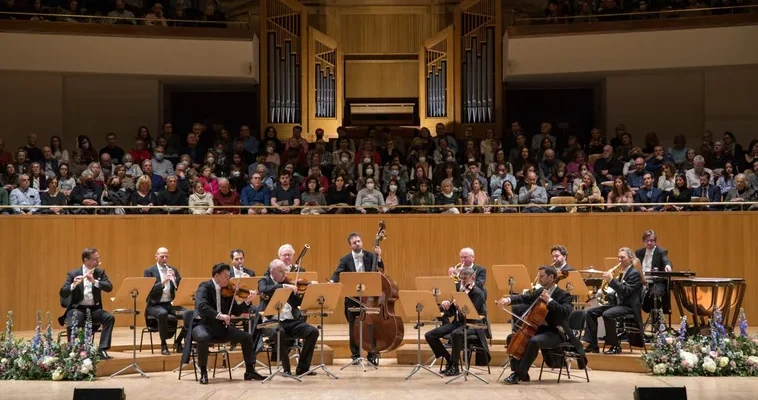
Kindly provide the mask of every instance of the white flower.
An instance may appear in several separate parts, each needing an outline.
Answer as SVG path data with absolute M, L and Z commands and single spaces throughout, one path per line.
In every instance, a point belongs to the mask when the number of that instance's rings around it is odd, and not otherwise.
M 8 363 L 8 359 L 7 358 L 3 358 L 0 360 L 0 364 L 6 364 Z
M 727 366 L 725 365 L 728 365 L 730 360 L 729 359 L 728 357 L 720 357 L 718 361 L 718 366 L 719 368 L 723 368 Z
M 717 367 L 716 364 L 713 359 L 709 358 L 711 357 L 705 357 L 703 361 L 703 369 L 708 372 L 710 373 L 714 373 L 715 372 Z
M 726 344 L 729 344 L 730 342 L 730 340 L 725 338 L 724 340 L 723 338 L 723 342 Z
M 668 367 L 666 363 L 660 363 L 653 366 L 653 374 L 656 375 L 664 375 L 667 371 Z
M 701 349 L 702 353 L 707 354 L 711 351 L 710 350 L 708 347 L 702 347 Z
M 88 358 L 83 361 L 83 366 L 88 367 L 86 368 L 92 369 L 93 364 L 92 363 L 91 359 Z
M 73 358 L 72 359 L 76 357 L 76 352 L 73 352 L 73 351 L 69 353 L 69 358 Z
M 80 366 L 79 372 L 84 375 L 85 375 L 89 374 L 90 370 L 90 369 L 84 366 L 82 366 L 81 368 Z
M 681 361 L 682 365 L 687 368 L 694 368 L 697 366 L 699 358 L 694 354 L 687 352 L 683 350 L 680 350 L 679 354 Z
M 57 362 L 58 358 L 56 357 L 49 356 L 45 356 L 42 361 L 42 362 L 45 366 L 49 366 Z
M 53 371 L 52 375 L 52 379 L 55 381 L 59 381 L 63 379 L 64 375 L 62 370 L 60 368 Z
M 668 337 L 665 339 L 667 344 L 670 345 L 674 343 L 674 338 L 670 337 Z
M 754 366 L 758 366 L 758 356 L 749 356 L 746 361 L 747 364 L 750 365 Z

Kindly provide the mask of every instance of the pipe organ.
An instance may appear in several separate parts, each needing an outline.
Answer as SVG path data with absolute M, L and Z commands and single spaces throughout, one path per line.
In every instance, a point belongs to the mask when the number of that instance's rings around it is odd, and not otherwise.
M 315 106 L 315 116 L 319 118 L 334 118 L 336 114 L 336 60 L 337 52 L 335 48 L 331 48 L 316 40 L 315 60 L 314 64 Z
M 494 123 L 496 119 L 495 102 L 495 88 L 498 82 L 496 78 L 496 54 L 497 44 L 496 37 L 500 36 L 496 33 L 496 0 L 482 0 L 461 12 L 461 75 L 462 83 L 461 87 L 462 123 Z

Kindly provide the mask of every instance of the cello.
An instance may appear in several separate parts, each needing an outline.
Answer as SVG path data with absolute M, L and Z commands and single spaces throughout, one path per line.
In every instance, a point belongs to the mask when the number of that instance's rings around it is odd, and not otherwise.
M 395 315 L 395 303 L 399 297 L 397 284 L 381 270 L 382 294 L 378 297 L 365 297 L 360 299 L 367 307 L 379 309 L 377 314 L 361 313 L 353 327 L 353 338 L 360 338 L 361 324 L 357 323 L 362 320 L 363 332 L 363 341 L 359 346 L 364 350 L 371 352 L 385 352 L 395 350 L 401 343 L 404 337 L 404 324 L 402 319 Z M 386 238 L 386 227 L 384 221 L 379 221 L 379 229 L 375 241 L 375 247 L 379 246 L 380 242 Z M 377 271 L 377 257 L 374 256 L 371 271 Z

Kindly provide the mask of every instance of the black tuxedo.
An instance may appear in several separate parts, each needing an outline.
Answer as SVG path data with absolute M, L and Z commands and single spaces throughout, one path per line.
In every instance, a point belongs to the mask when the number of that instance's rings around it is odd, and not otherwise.
M 513 313 L 517 315 L 517 316 L 521 316 L 528 308 L 530 304 L 518 303 L 520 304 L 513 304 L 511 308 Z M 563 267 L 557 270 L 559 276 L 562 271 L 574 271 L 574 269 L 566 263 Z M 517 325 L 517 319 L 511 318 L 512 331 L 516 331 Z
M 664 310 L 665 313 L 671 313 L 670 290 L 668 286 L 668 279 L 662 278 L 653 278 L 644 297 L 642 307 L 646 312 L 650 312 L 656 305 Z M 656 247 L 653 252 L 651 263 L 651 271 L 665 271 L 665 265 L 673 266 L 667 256 L 668 252 L 665 248 Z M 646 248 L 643 247 L 635 252 L 636 257 L 642 262 L 646 253 Z
M 442 326 L 436 328 L 426 333 L 425 338 L 437 358 L 443 357 L 449 365 L 457 366 L 461 351 L 463 347 L 463 334 L 465 321 L 462 314 L 458 313 L 458 309 L 455 304 L 451 304 L 448 310 L 444 310 L 443 318 L 445 322 Z M 483 321 L 475 321 L 480 323 L 487 324 L 487 312 L 485 296 L 484 292 L 475 284 L 468 294 L 471 301 L 474 305 L 478 314 L 483 317 Z M 475 335 L 479 341 L 478 345 L 484 348 L 484 362 L 477 357 L 478 364 L 488 364 L 491 357 L 489 352 L 485 329 L 469 329 L 469 335 Z M 452 344 L 452 348 L 449 354 L 440 340 L 447 335 L 450 335 L 450 340 Z
M 286 335 L 288 339 L 292 338 L 297 339 L 303 339 L 303 346 L 300 352 L 300 356 L 296 372 L 299 375 L 307 371 L 310 367 L 316 343 L 319 336 L 319 330 L 304 321 L 300 312 L 299 307 L 302 301 L 301 297 L 293 292 L 289 297 L 287 302 L 290 306 L 293 319 L 283 319 L 279 324 L 283 336 Z M 258 285 L 258 292 L 268 299 L 272 297 L 277 289 L 283 288 L 282 283 L 275 282 L 270 275 L 259 280 Z M 275 349 L 285 371 L 290 371 L 290 366 L 288 352 Z M 262 300 L 259 306 L 259 310 L 265 310 L 268 305 L 268 300 Z M 285 349 L 289 348 L 288 341 L 282 341 L 282 348 Z M 275 342 L 276 339 L 275 334 L 271 339 Z
M 528 370 L 536 358 L 539 350 L 552 348 L 564 341 L 571 341 L 582 355 L 583 350 L 575 338 L 572 330 L 568 329 L 568 317 L 573 310 L 573 298 L 570 294 L 559 287 L 555 286 L 547 306 L 548 312 L 545 319 L 545 325 L 539 327 L 536 334 L 530 339 L 523 356 L 520 360 L 514 359 L 510 360 L 511 369 L 521 377 L 528 377 Z M 511 304 L 530 306 L 538 300 L 545 288 L 541 288 L 533 293 L 510 296 Z M 506 342 L 510 343 L 510 334 Z
M 164 288 L 161 281 L 160 273 L 157 264 L 145 269 L 143 277 L 155 277 L 156 283 L 148 294 L 146 301 L 146 309 L 145 313 L 146 317 L 151 316 L 157 319 L 160 336 L 162 343 L 173 336 L 176 330 L 177 322 L 176 311 L 170 301 L 168 302 L 161 302 Z M 176 291 L 182 279 L 177 268 L 171 266 L 167 266 L 173 271 L 175 278 L 175 282 L 169 281 L 171 302 L 174 300 Z M 180 341 L 184 335 L 184 330 L 176 340 Z
M 246 268 L 243 265 L 242 271 L 250 277 L 255 277 L 255 273 L 253 270 Z M 231 267 L 230 272 L 230 277 L 232 278 L 236 278 L 235 271 L 234 267 Z
M 198 365 L 201 369 L 205 369 L 207 365 L 208 351 L 211 340 L 221 340 L 237 342 L 241 344 L 243 357 L 248 368 L 253 368 L 255 363 L 255 355 L 253 349 L 253 339 L 251 335 L 231 326 L 226 326 L 223 321 L 216 318 L 219 313 L 227 314 L 231 306 L 231 315 L 239 315 L 248 311 L 249 307 L 246 303 L 236 303 L 232 298 L 221 296 L 221 305 L 217 307 L 215 283 L 212 279 L 200 284 L 195 294 L 195 307 L 194 314 L 200 319 L 192 321 L 188 328 L 187 337 L 187 344 L 184 348 L 182 362 L 189 362 L 192 339 L 197 343 L 197 355 Z
M 609 283 L 609 287 L 615 290 L 616 304 L 612 305 L 600 306 L 587 310 L 586 328 L 583 340 L 594 348 L 598 348 L 597 335 L 598 317 L 602 316 L 604 323 L 606 336 L 605 343 L 611 346 L 618 346 L 619 342 L 616 330 L 616 318 L 632 313 L 640 329 L 642 329 L 641 306 L 643 284 L 640 273 L 632 266 L 623 274 L 620 280 L 612 279 Z
M 345 315 L 349 325 L 350 347 L 352 357 L 357 358 L 360 354 L 360 349 L 357 343 L 359 339 L 353 336 L 353 327 L 355 320 L 360 314 L 359 312 L 350 312 L 348 308 L 359 306 L 354 301 L 346 297 L 345 300 Z M 357 272 L 355 262 L 352 251 L 340 259 L 339 264 L 330 279 L 334 282 L 339 282 L 339 277 L 342 272 Z M 364 272 L 379 272 L 373 268 L 374 254 L 363 249 L 362 256 Z M 378 270 L 384 270 L 384 266 L 383 261 L 378 260 L 376 266 Z
M 110 348 L 112 330 L 114 323 L 114 317 L 102 308 L 102 292 L 111 292 L 113 287 L 104 270 L 96 267 L 93 273 L 93 278 L 98 282 L 96 286 L 92 284 L 93 306 L 85 306 L 81 304 L 84 299 L 84 280 L 72 290 L 71 286 L 75 278 L 83 275 L 82 267 L 68 272 L 66 281 L 59 291 L 59 295 L 61 299 L 61 305 L 66 308 L 66 312 L 57 321 L 62 325 L 67 324 L 67 329 L 69 340 L 74 337 L 70 328 L 75 325 L 78 328 L 83 328 L 85 323 L 87 309 L 90 310 L 93 325 L 97 324 L 101 325 L 101 333 L 99 347 L 102 351 Z

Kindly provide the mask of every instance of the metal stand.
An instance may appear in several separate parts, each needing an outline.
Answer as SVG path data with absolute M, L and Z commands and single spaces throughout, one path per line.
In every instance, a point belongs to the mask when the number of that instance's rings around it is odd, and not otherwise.
M 133 367 L 142 377 L 149 378 L 149 376 L 143 372 L 136 362 L 136 338 L 137 332 L 136 319 L 138 312 L 136 308 L 137 297 L 139 294 L 138 290 L 133 290 L 130 294 L 133 300 L 133 308 L 131 312 L 133 316 L 133 360 L 131 364 L 116 372 L 109 377 L 113 378 L 127 371 Z
M 464 339 L 464 347 L 463 351 L 464 355 L 464 362 L 465 368 L 462 368 L 461 375 L 455 377 L 446 382 L 446 385 L 462 377 L 466 383 L 469 375 L 473 376 L 485 384 L 489 384 L 489 382 L 477 374 L 471 371 L 469 366 L 468 341 L 468 328 L 469 324 L 468 322 L 464 322 L 464 329 L 463 333 Z M 465 309 L 461 311 L 464 316 L 465 321 L 466 314 Z M 453 357 L 457 357 L 457 355 L 453 355 Z
M 324 308 L 324 304 L 325 300 L 323 296 L 318 297 L 318 303 L 321 307 L 320 314 L 320 324 L 318 327 L 320 330 L 320 364 L 310 369 L 310 370 L 299 376 L 300 377 L 310 374 L 320 369 L 326 373 L 328 377 L 331 377 L 335 379 L 340 379 L 330 371 L 326 366 L 324 358 L 324 315 L 325 317 Z
M 343 366 L 340 370 L 343 370 L 348 367 L 354 365 L 360 365 L 365 373 L 367 364 L 377 370 L 378 368 L 375 364 L 369 363 L 367 359 L 362 356 L 361 349 L 363 342 L 363 319 L 362 317 L 364 313 L 369 313 L 369 308 L 363 303 L 355 299 L 352 300 L 356 301 L 360 307 L 357 309 L 360 311 L 359 320 L 359 357 L 353 360 L 348 364 Z M 358 286 L 358 291 L 359 297 L 363 289 L 363 285 Z M 355 308 L 351 308 L 350 311 L 351 311 Z
M 419 371 L 423 369 L 441 378 L 444 376 L 436 372 L 426 365 L 421 363 L 421 330 L 420 328 L 424 325 L 421 321 L 421 311 L 423 311 L 423 305 L 419 303 L 416 305 L 417 317 L 417 322 L 416 326 L 417 330 L 417 363 L 414 367 L 410 374 L 405 378 L 407 380 Z M 436 357 L 434 360 L 436 361 Z
M 285 374 L 283 368 L 281 360 L 282 355 L 281 340 L 281 326 L 279 321 L 281 321 L 281 309 L 283 308 L 282 304 L 277 304 L 276 308 L 277 312 L 277 322 L 276 326 L 277 332 L 277 369 L 270 375 L 263 380 L 262 383 L 263 384 L 269 381 L 278 375 L 288 378 L 293 379 L 299 382 L 302 382 L 300 378 L 289 374 Z

